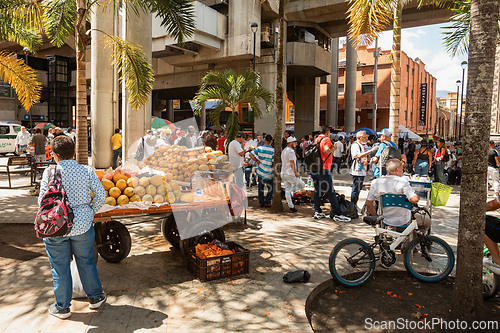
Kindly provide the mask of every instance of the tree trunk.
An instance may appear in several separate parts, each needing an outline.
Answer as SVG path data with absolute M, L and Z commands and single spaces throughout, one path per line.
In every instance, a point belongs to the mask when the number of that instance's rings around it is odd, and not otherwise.
M 280 175 L 281 169 L 281 135 L 283 131 L 282 127 L 283 117 L 284 91 L 283 87 L 284 83 L 283 81 L 284 71 L 284 39 L 285 21 L 284 14 L 285 0 L 279 0 L 279 37 L 278 46 L 277 69 L 276 105 L 276 117 L 274 141 L 275 154 L 274 159 L 274 190 L 271 209 L 275 212 L 283 212 L 283 207 L 281 195 L 281 179 Z
M 456 275 L 452 304 L 451 318 L 470 321 L 480 318 L 482 303 L 482 255 L 485 218 L 485 204 L 487 197 L 486 187 L 487 173 L 487 155 L 489 139 L 489 131 L 485 130 L 485 126 L 490 124 L 492 96 L 493 78 L 497 37 L 497 24 L 499 8 L 498 0 L 471 0 L 471 22 L 469 44 L 469 69 L 465 118 L 463 148 L 462 183 L 460 205 Z
M 86 34 L 86 0 L 77 0 L 77 21 L 75 26 L 76 36 L 76 63 L 77 67 L 76 72 L 76 77 L 77 81 L 76 88 L 76 161 L 81 164 L 88 165 L 88 141 L 87 120 L 88 110 L 87 112 L 86 71 L 85 52 L 88 42 L 88 38 Z
M 403 7 L 402 0 L 398 0 L 394 13 L 393 32 L 392 57 L 391 76 L 390 101 L 389 128 L 392 132 L 392 141 L 398 145 L 399 129 L 399 119 L 400 97 L 400 84 L 401 66 L 400 62 L 401 44 L 402 11 Z

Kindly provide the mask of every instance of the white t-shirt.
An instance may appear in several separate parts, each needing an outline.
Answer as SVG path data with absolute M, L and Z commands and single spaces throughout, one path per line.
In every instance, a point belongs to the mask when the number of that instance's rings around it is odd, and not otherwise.
M 342 142 L 340 141 L 336 141 L 335 144 L 336 148 L 337 147 L 333 153 L 333 156 L 336 157 L 342 157 L 342 154 L 344 150 L 344 146 Z
M 351 146 L 351 155 L 353 159 L 353 161 L 350 172 L 352 176 L 366 176 L 366 167 L 364 162 L 365 162 L 367 158 L 366 156 L 360 159 L 356 157 L 358 154 L 362 154 L 366 151 L 364 145 L 363 145 L 356 141 L 356 142 L 352 143 Z
M 244 162 L 244 157 L 239 155 L 239 153 L 243 151 L 243 149 L 240 143 L 235 139 L 235 140 L 231 141 L 228 146 L 228 157 L 230 164 L 231 162 L 231 167 L 233 167 L 237 168 L 243 166 Z
M 386 175 L 388 176 L 383 176 L 373 181 L 368 195 L 367 200 L 374 201 L 379 200 L 382 195 L 387 194 L 398 194 L 405 195 L 409 199 L 416 195 L 415 191 L 411 188 L 409 181 L 405 178 L 394 175 Z M 399 207 L 386 207 L 383 209 L 384 223 L 393 226 L 399 226 L 408 224 L 411 220 L 411 211 L 405 208 Z M 380 213 L 380 205 L 379 207 L 379 215 Z
M 295 174 L 291 166 L 290 162 L 292 161 L 296 164 L 296 155 L 293 149 L 292 148 L 287 146 L 282 152 L 281 156 L 282 164 L 281 175 L 286 175 L 295 176 Z

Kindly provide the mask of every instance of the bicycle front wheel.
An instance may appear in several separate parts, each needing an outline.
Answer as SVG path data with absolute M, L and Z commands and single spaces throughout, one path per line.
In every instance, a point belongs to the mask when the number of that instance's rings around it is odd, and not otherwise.
M 375 256 L 367 243 L 360 239 L 352 238 L 341 241 L 335 246 L 330 255 L 329 260 L 329 266 L 330 272 L 333 278 L 340 283 L 347 286 L 359 286 L 368 280 L 373 273 L 375 266 Z
M 404 251 L 404 262 L 406 270 L 418 279 L 427 282 L 434 282 L 439 281 L 447 277 L 451 272 L 454 266 L 454 253 L 450 246 L 443 240 L 434 236 L 422 236 L 411 241 Z

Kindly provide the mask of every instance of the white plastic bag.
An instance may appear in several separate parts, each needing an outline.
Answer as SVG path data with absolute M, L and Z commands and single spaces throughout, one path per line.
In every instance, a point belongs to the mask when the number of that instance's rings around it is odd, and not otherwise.
M 73 256 L 71 262 L 70 266 L 72 279 L 73 289 L 73 293 L 72 297 L 73 299 L 86 298 L 86 294 L 83 288 L 76 264 L 76 261 Z

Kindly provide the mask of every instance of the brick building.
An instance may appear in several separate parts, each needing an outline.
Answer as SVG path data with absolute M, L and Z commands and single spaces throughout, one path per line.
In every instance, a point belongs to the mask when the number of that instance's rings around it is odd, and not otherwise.
M 425 65 L 419 58 L 413 59 L 408 57 L 406 53 L 401 51 L 400 111 L 400 124 L 420 135 L 431 135 L 435 133 L 437 115 L 436 98 L 436 78 L 425 70 Z M 372 128 L 373 91 L 374 71 L 374 59 L 373 54 L 375 49 L 362 46 L 357 51 L 358 61 L 356 83 L 356 129 L 364 127 Z M 390 92 L 391 50 L 380 51 L 378 66 L 377 102 L 378 107 L 377 118 L 377 131 L 389 126 Z M 345 79 L 345 44 L 339 51 L 339 77 L 338 120 L 339 126 L 343 126 L 345 101 L 343 96 Z M 425 124 L 420 126 L 421 85 L 427 83 L 427 93 L 425 107 Z M 326 85 L 322 85 L 321 94 L 321 100 L 322 120 L 326 104 Z

